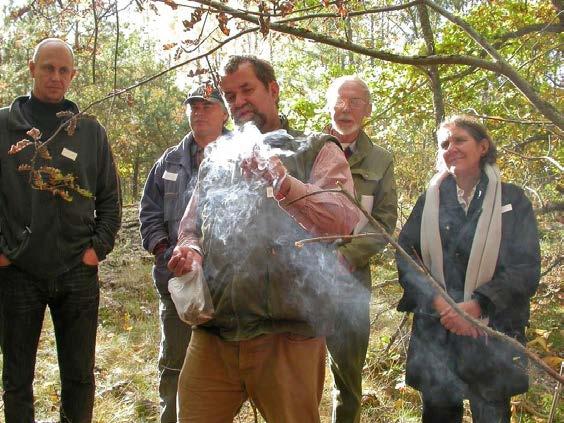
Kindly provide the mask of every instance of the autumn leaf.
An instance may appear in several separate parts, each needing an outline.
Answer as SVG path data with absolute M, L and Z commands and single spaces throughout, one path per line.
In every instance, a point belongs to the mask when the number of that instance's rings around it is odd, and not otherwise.
M 337 0 L 335 3 L 338 11 L 341 18 L 344 18 L 348 16 L 348 11 L 345 6 L 345 2 L 342 0 Z
M 163 44 L 162 49 L 165 51 L 169 50 L 176 46 L 177 44 L 176 42 L 172 42 L 172 43 Z
M 541 359 L 549 366 L 557 370 L 559 370 L 561 365 L 564 360 L 563 358 L 556 356 L 548 356 Z
M 266 20 L 263 16 L 260 16 L 259 19 L 260 31 L 265 38 L 268 35 L 269 31 L 269 21 L 268 17 Z
M 66 126 L 65 130 L 69 136 L 75 135 L 74 134 L 76 129 L 77 121 L 76 117 L 74 117 L 70 119 L 67 126 Z
M 38 146 L 37 147 L 36 146 L 38 155 L 45 160 L 51 160 L 52 158 L 49 152 L 45 146 L 41 145 Z
M 14 155 L 33 143 L 30 141 L 26 139 L 22 139 L 15 144 L 11 146 L 10 150 L 8 152 L 9 155 Z
M 284 1 L 279 4 L 279 9 L 283 17 L 284 16 L 285 16 L 293 11 L 294 7 L 294 2 L 292 1 Z
M 203 11 L 203 9 L 199 8 L 194 11 L 191 15 L 190 20 L 183 20 L 182 23 L 186 30 L 191 30 L 194 26 L 197 23 L 202 19 Z
M 56 116 L 60 118 L 66 117 L 70 117 L 74 116 L 74 113 L 72 111 L 66 110 L 65 111 L 61 111 L 56 113 Z
M 230 31 L 227 27 L 227 23 L 229 19 L 225 13 L 221 12 L 216 16 L 219 23 L 219 27 L 223 34 L 229 37 Z
M 527 342 L 527 347 L 532 347 L 536 345 L 545 351 L 549 352 L 548 344 L 547 346 L 547 341 L 544 337 L 540 336 L 531 341 Z
M 41 133 L 37 128 L 31 128 L 30 130 L 26 132 L 26 134 L 33 138 L 36 141 L 40 139 L 42 134 Z
M 176 10 L 178 7 L 177 3 L 176 3 L 172 0 L 163 0 L 163 2 L 174 10 Z

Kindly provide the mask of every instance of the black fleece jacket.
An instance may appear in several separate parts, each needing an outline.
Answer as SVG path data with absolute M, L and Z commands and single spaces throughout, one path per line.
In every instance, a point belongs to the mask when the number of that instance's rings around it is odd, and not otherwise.
M 29 173 L 18 170 L 20 165 L 29 164 L 35 148 L 31 145 L 14 155 L 7 154 L 11 146 L 22 139 L 31 139 L 25 132 L 34 127 L 47 134 L 52 133 L 59 119 L 54 115 L 58 110 L 69 110 L 77 114 L 78 106 L 67 99 L 56 105 L 47 105 L 30 96 L 16 98 L 10 107 L 0 109 L 0 250 L 16 267 L 40 278 L 49 279 L 68 271 L 79 263 L 85 250 L 90 247 L 94 248 L 99 259 L 103 260 L 112 249 L 121 218 L 121 200 L 119 182 L 113 158 L 104 128 L 94 119 L 79 119 L 74 135 L 62 131 L 47 145 L 51 160 L 38 159 L 35 167 L 48 166 L 59 169 L 65 174 L 76 176 L 77 185 L 91 192 L 92 197 L 88 198 L 69 189 L 73 199 L 69 202 L 50 192 L 31 188 Z M 48 139 L 46 134 L 40 140 Z

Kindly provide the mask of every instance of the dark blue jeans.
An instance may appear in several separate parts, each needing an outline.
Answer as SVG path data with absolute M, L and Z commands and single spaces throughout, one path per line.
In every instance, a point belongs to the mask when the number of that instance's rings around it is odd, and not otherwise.
M 52 280 L 40 280 L 13 266 L 0 268 L 1 345 L 3 356 L 3 367 L 2 380 L 4 389 L 3 398 L 6 423 L 34 423 L 33 392 L 32 388 L 38 344 L 46 308 L 49 306 L 54 326 L 61 382 L 61 402 L 60 413 L 61 423 L 80 423 L 91 422 L 95 387 L 93 374 L 99 298 L 99 287 L 96 267 L 81 264 Z

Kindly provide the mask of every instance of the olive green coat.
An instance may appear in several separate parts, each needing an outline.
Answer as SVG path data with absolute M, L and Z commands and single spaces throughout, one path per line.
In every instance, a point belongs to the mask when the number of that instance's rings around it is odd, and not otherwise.
M 372 217 L 382 224 L 388 233 L 394 233 L 397 217 L 397 202 L 396 185 L 394 175 L 393 157 L 390 153 L 372 142 L 365 132 L 361 131 L 355 145 L 355 151 L 348 159 L 354 183 L 357 199 L 361 200 L 362 196 L 373 196 L 373 204 L 370 210 Z M 371 278 L 369 266 L 369 258 L 382 251 L 388 242 L 383 237 L 371 238 L 357 238 L 339 248 L 340 252 L 355 269 L 355 277 L 367 287 L 371 286 Z M 360 232 L 381 232 L 368 223 L 364 227 L 360 228 Z

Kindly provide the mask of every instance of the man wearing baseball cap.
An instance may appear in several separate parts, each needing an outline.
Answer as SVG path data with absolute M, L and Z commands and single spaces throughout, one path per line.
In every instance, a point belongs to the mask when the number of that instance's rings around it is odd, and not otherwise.
M 226 131 L 225 126 L 229 116 L 220 93 L 212 84 L 201 84 L 191 91 L 184 102 L 191 130 L 179 144 L 166 150 L 153 167 L 148 175 L 140 205 L 140 214 L 141 232 L 143 247 L 155 256 L 152 276 L 160 298 L 161 341 L 158 365 L 159 371 L 159 389 L 161 412 L 160 423 L 176 423 L 176 400 L 178 376 L 182 366 L 191 334 L 190 326 L 180 320 L 168 290 L 168 282 L 172 275 L 167 268 L 167 263 L 177 240 L 177 230 L 184 211 L 189 201 L 197 179 L 198 169 L 204 155 L 204 148 Z

